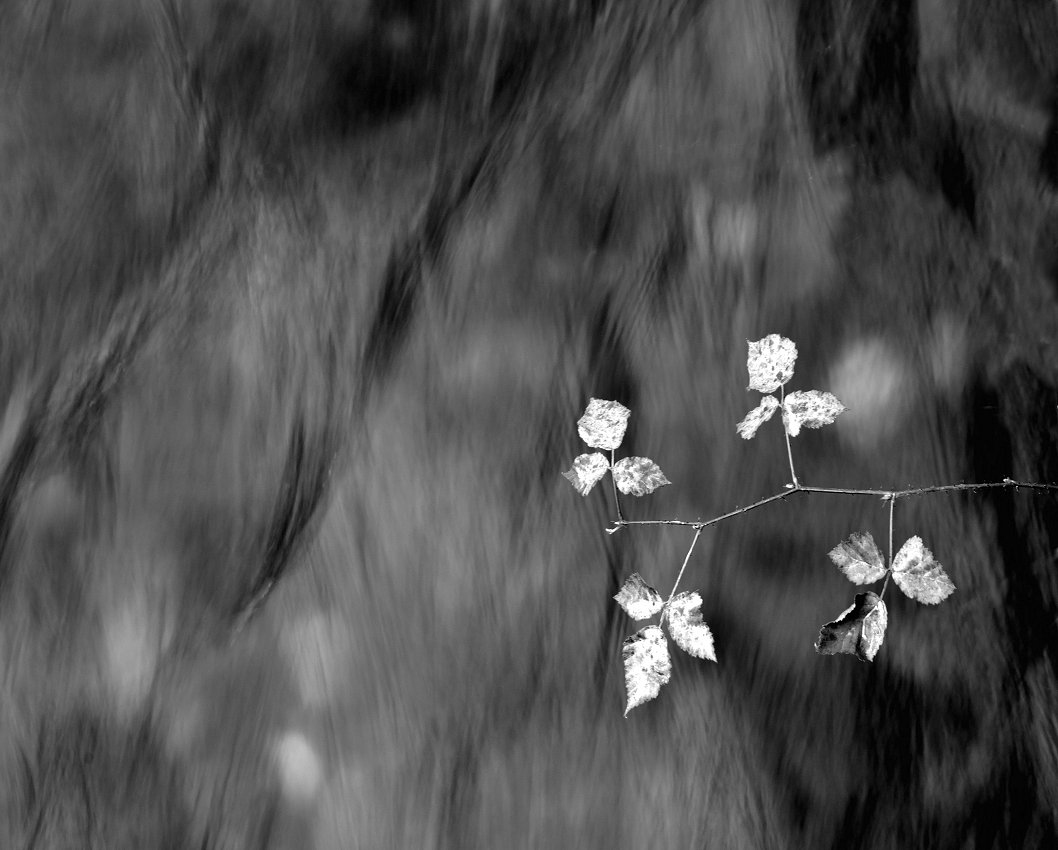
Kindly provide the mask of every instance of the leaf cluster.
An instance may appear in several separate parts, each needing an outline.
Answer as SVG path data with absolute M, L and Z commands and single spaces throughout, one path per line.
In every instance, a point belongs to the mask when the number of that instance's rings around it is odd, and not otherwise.
M 643 496 L 670 482 L 651 459 L 640 457 L 628 457 L 614 463 L 611 453 L 619 447 L 626 431 L 630 410 L 618 402 L 592 398 L 578 423 L 578 432 L 583 441 L 590 447 L 610 450 L 611 460 L 599 452 L 582 454 L 575 458 L 571 469 L 563 474 L 581 495 L 586 496 L 607 471 L 611 470 L 616 488 L 626 495 Z
M 678 593 L 663 601 L 657 590 L 647 584 L 638 573 L 632 573 L 614 598 L 629 617 L 637 621 L 647 619 L 661 612 L 661 623 L 667 623 L 670 636 L 679 648 L 697 658 L 716 662 L 713 637 L 701 614 L 702 597 L 695 591 Z M 667 642 L 660 625 L 651 625 L 625 639 L 622 652 L 624 661 L 627 697 L 625 716 L 633 708 L 656 697 L 661 687 L 670 680 L 671 665 Z
M 608 534 L 628 525 L 655 524 L 689 526 L 696 532 L 667 600 L 636 571 L 627 578 L 614 598 L 628 616 L 637 622 L 659 616 L 657 624 L 647 625 L 625 639 L 622 650 L 627 698 L 625 712 L 655 698 L 672 676 L 668 637 L 683 651 L 699 659 L 717 661 L 713 636 L 702 615 L 703 599 L 697 591 L 676 593 L 699 536 L 706 527 L 787 496 L 791 492 L 816 492 L 854 496 L 882 496 L 889 506 L 889 553 L 888 562 L 869 532 L 855 532 L 829 552 L 830 559 L 854 585 L 862 586 L 884 581 L 881 591 L 857 593 L 853 602 L 838 618 L 822 626 L 814 648 L 821 655 L 850 654 L 872 662 L 883 643 L 889 616 L 883 597 L 890 578 L 907 597 L 924 605 L 938 605 L 956 590 L 952 581 L 919 536 L 908 537 L 894 556 L 892 550 L 894 508 L 898 498 L 921 493 L 1011 486 L 1056 492 L 1058 485 L 1020 483 L 1007 478 L 995 483 L 942 485 L 902 491 L 860 490 L 808 487 L 798 482 L 790 440 L 804 428 L 819 428 L 832 423 L 847 409 L 832 393 L 816 390 L 785 392 L 795 372 L 797 346 L 787 337 L 772 334 L 747 344 L 748 390 L 762 393 L 761 401 L 734 427 L 748 441 L 780 410 L 791 480 L 785 491 L 702 523 L 673 520 L 624 521 L 617 493 L 642 497 L 671 482 L 652 459 L 640 457 L 614 458 L 626 432 L 630 410 L 619 402 L 592 398 L 578 422 L 578 433 L 589 447 L 609 452 L 609 458 L 600 451 L 579 455 L 564 476 L 585 497 L 609 470 L 612 475 L 617 519 Z

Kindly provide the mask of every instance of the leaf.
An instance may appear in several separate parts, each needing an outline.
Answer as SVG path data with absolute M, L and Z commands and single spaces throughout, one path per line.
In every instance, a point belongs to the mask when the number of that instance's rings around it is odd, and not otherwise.
M 655 698 L 663 685 L 668 683 L 671 675 L 671 665 L 667 644 L 662 630 L 656 625 L 648 626 L 624 640 L 622 652 L 624 662 L 627 699 L 625 717 L 631 709 Z
M 642 620 L 650 617 L 660 611 L 664 603 L 659 593 L 653 587 L 649 586 L 636 571 L 627 578 L 618 593 L 613 597 L 627 614 L 634 620 Z
M 753 438 L 760 426 L 771 418 L 779 405 L 778 399 L 771 395 L 765 395 L 758 406 L 749 412 L 737 426 L 737 430 L 740 436 L 746 440 Z
M 940 564 L 935 561 L 931 552 L 925 547 L 920 537 L 914 535 L 904 543 L 892 561 L 893 579 L 899 588 L 910 598 L 921 603 L 933 605 L 940 603 L 954 592 L 955 586 L 945 572 Z
M 713 638 L 710 630 L 703 620 L 700 610 L 702 599 L 696 591 L 679 593 L 668 604 L 666 616 L 670 635 L 679 647 L 689 654 L 697 658 L 710 660 L 716 662 Z
M 840 615 L 838 619 L 823 626 L 815 646 L 817 653 L 830 655 L 839 654 L 853 654 L 865 661 L 872 661 L 883 641 L 887 623 L 887 610 L 884 603 L 876 593 L 868 592 L 855 595 L 855 602 Z
M 748 353 L 747 364 L 750 380 L 748 388 L 763 393 L 772 393 L 791 379 L 797 355 L 796 345 L 790 340 L 777 334 L 771 334 L 757 341 L 748 341 Z
M 783 421 L 788 434 L 792 437 L 798 436 L 801 427 L 818 428 L 834 422 L 837 416 L 846 410 L 845 406 L 833 395 L 827 392 L 811 390 L 807 391 L 795 391 L 787 395 L 783 403 Z
M 653 492 L 660 487 L 671 483 L 656 464 L 648 458 L 634 457 L 629 457 L 616 462 L 613 468 L 614 479 L 617 487 L 623 493 L 640 497 Z
M 630 410 L 618 402 L 591 398 L 585 412 L 578 421 L 578 432 L 583 441 L 593 448 L 613 450 L 619 447 L 625 433 Z
M 603 454 L 596 452 L 595 453 L 579 455 L 574 461 L 571 469 L 562 474 L 575 488 L 582 496 L 586 496 L 597 482 L 604 476 L 609 467 L 609 462 Z
M 858 585 L 871 584 L 881 579 L 887 573 L 883 557 L 870 532 L 863 533 L 854 533 L 845 541 L 830 551 L 828 555 L 850 581 Z

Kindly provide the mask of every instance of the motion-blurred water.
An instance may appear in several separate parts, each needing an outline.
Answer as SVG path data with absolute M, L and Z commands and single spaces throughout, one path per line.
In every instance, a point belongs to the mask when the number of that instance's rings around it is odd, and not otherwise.
M 850 605 L 854 592 L 825 554 L 854 530 L 887 539 L 888 506 L 873 498 L 800 495 L 705 531 L 680 586 L 701 592 L 720 663 L 680 658 L 659 698 L 624 717 L 621 640 L 637 628 L 610 599 L 633 570 L 667 594 L 691 539 L 687 529 L 603 531 L 614 511 L 608 484 L 582 499 L 560 475 L 583 450 L 575 424 L 590 396 L 619 400 L 633 411 L 621 453 L 654 458 L 674 484 L 622 506 L 627 518 L 708 518 L 780 490 L 790 475 L 777 422 L 746 443 L 734 426 L 759 398 L 746 390 L 746 340 L 780 332 L 801 351 L 790 389 L 828 389 L 851 408 L 834 427 L 801 433 L 792 447 L 802 483 L 885 489 L 1001 478 L 1058 482 L 1058 197 L 1055 134 L 1058 10 L 1053 4 L 758 0 L 535 0 L 69 3 L 10 0 L 0 10 L 0 847 L 31 850 L 182 848 L 994 848 L 1058 846 L 1056 499 L 1012 490 L 923 496 L 897 504 L 896 542 L 920 534 L 959 589 L 936 609 L 890 593 L 887 639 L 873 664 L 813 652 L 819 626 Z

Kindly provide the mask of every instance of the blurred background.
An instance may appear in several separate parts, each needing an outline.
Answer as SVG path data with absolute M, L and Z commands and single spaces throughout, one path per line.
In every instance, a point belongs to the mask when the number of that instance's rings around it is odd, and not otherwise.
M 626 518 L 708 518 L 777 491 L 789 478 L 778 424 L 743 442 L 734 426 L 759 398 L 746 390 L 746 340 L 781 332 L 801 352 L 790 388 L 830 390 L 850 408 L 833 427 L 801 433 L 792 447 L 803 484 L 896 489 L 965 481 L 1058 479 L 1058 5 L 1025 0 L 392 0 L 5 0 L 0 14 L 0 846 L 32 850 L 283 848 L 993 848 L 1058 846 L 1058 516 L 1054 497 L 1007 490 L 917 497 L 897 504 L 896 541 L 919 534 L 958 587 L 937 609 L 889 594 L 889 633 L 874 663 L 815 655 L 817 630 L 851 604 L 854 591 L 825 554 L 855 530 L 887 538 L 888 508 L 876 499 L 802 495 L 704 531 L 680 587 L 701 592 L 720 663 L 678 657 L 661 697 L 625 717 L 621 641 L 637 628 L 610 598 L 633 570 L 667 593 L 692 537 L 688 529 L 603 530 L 614 513 L 608 484 L 582 499 L 560 475 L 585 448 L 575 426 L 590 396 L 621 401 L 633 412 L 621 452 L 654 458 L 673 485 L 623 505 Z

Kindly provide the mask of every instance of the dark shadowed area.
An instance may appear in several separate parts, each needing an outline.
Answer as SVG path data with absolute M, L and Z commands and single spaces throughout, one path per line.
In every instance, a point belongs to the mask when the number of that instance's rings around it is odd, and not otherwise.
M 18 850 L 349 850 L 353 848 L 1056 848 L 1058 835 L 1058 499 L 1011 490 L 924 496 L 897 505 L 896 538 L 920 534 L 958 588 L 942 606 L 919 606 L 890 588 L 888 635 L 873 663 L 815 654 L 813 641 L 856 593 L 825 554 L 855 530 L 886 540 L 888 508 L 876 499 L 801 495 L 705 531 L 680 586 L 701 591 L 720 664 L 679 657 L 662 696 L 625 717 L 621 641 L 638 627 L 610 599 L 633 570 L 667 593 L 690 541 L 687 529 L 602 532 L 612 511 L 608 485 L 581 498 L 560 475 L 584 448 L 575 425 L 589 398 L 616 399 L 633 410 L 624 450 L 656 460 L 674 484 L 623 506 L 629 518 L 707 518 L 777 491 L 787 479 L 786 452 L 776 422 L 746 443 L 734 426 L 758 399 L 746 388 L 746 340 L 781 332 L 801 350 L 791 389 L 828 389 L 850 408 L 835 425 L 794 439 L 800 479 L 812 485 L 888 488 L 987 480 L 1058 481 L 1058 5 L 1041 0 L 10 0 L 0 4 L 0 847 Z

